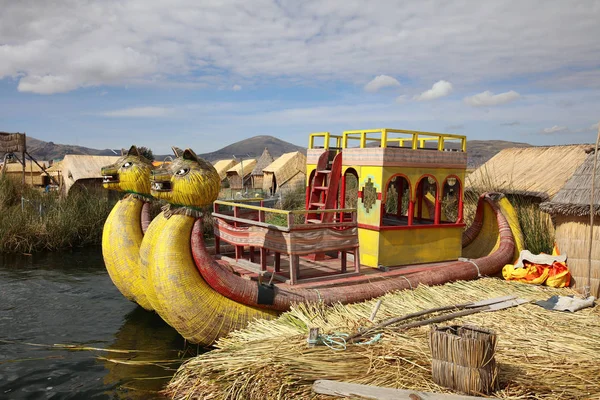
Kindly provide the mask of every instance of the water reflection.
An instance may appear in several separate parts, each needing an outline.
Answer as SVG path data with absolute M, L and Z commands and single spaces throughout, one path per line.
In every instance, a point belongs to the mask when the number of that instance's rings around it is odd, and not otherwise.
M 0 256 L 0 398 L 15 399 L 144 399 L 161 398 L 156 391 L 162 387 L 179 363 L 151 365 L 146 361 L 178 360 L 184 348 L 184 341 L 177 333 L 154 314 L 145 311 L 123 298 L 106 274 L 99 247 L 71 252 L 25 256 Z M 61 343 L 100 348 L 146 351 L 142 352 L 118 353 L 94 351 L 76 351 L 59 348 L 29 345 L 24 343 L 52 345 Z

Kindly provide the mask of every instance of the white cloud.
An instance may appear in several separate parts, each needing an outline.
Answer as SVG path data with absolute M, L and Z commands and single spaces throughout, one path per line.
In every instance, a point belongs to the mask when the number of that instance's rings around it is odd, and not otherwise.
M 75 89 L 79 86 L 78 82 L 73 81 L 69 76 L 58 76 L 48 75 L 44 76 L 30 75 L 22 78 L 19 82 L 17 89 L 20 92 L 30 92 L 40 94 L 48 94 L 68 92 Z
M 146 106 L 148 107 L 138 107 L 115 110 L 101 113 L 102 116 L 113 117 L 123 117 L 146 118 L 166 117 L 173 114 L 174 110 L 175 109 L 163 107 Z
M 364 90 L 368 92 L 376 92 L 383 88 L 390 87 L 397 87 L 401 86 L 400 82 L 396 79 L 392 77 L 385 75 L 379 75 L 369 82 L 364 86 Z
M 496 94 L 490 91 L 485 91 L 481 93 L 468 97 L 464 98 L 464 102 L 468 105 L 475 107 L 488 106 L 494 106 L 508 103 L 513 101 L 519 98 L 520 94 L 512 90 L 507 92 Z
M 242 86 L 237 84 L 236 84 L 232 86 L 232 90 L 234 91 L 238 91 L 242 90 Z
M 432 100 L 449 95 L 454 87 L 452 85 L 449 81 L 441 80 L 433 84 L 432 88 L 414 97 L 415 100 L 420 101 L 427 101 Z
M 0 17 L 0 78 L 9 77 L 24 80 L 21 90 L 37 93 L 51 93 L 98 85 L 149 84 L 155 85 L 196 83 L 197 77 L 214 74 L 231 79 L 243 78 L 261 82 L 279 80 L 300 84 L 336 81 L 356 83 L 374 75 L 401 76 L 418 84 L 435 81 L 439 76 L 450 76 L 455 84 L 541 75 L 572 89 L 597 85 L 597 65 L 600 52 L 600 24 L 596 24 L 597 2 L 581 0 L 575 8 L 568 2 L 557 2 L 552 8 L 543 0 L 504 2 L 496 7 L 475 7 L 467 0 L 440 3 L 383 1 L 375 7 L 367 7 L 359 0 L 284 2 L 259 0 L 250 7 L 242 0 L 216 2 L 140 0 L 58 0 L 50 2 L 25 0 L 3 2 Z
M 561 126 L 555 125 L 549 128 L 544 128 L 541 132 L 541 133 L 546 134 L 551 134 L 568 131 L 568 127 L 564 126 Z

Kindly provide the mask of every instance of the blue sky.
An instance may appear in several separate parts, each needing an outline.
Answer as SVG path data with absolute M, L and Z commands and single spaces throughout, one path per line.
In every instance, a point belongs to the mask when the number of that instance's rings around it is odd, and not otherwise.
M 413 2 L 381 1 L 216 1 L 174 0 L 169 2 L 150 0 L 61 0 L 50 2 L 28 0 L 7 2 L 0 16 L 0 130 L 25 132 L 42 140 L 100 148 L 122 148 L 134 144 L 150 146 L 157 153 L 167 153 L 172 145 L 192 148 L 199 153 L 215 150 L 238 140 L 266 133 L 305 147 L 309 132 L 385 127 L 466 134 L 469 139 L 498 139 L 543 144 L 588 143 L 595 140 L 600 113 L 600 1 L 425 1 Z

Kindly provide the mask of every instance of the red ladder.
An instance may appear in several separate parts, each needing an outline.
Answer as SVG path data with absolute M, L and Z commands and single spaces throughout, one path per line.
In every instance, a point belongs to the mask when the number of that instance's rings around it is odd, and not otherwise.
M 334 158 L 330 168 L 329 165 L 329 159 L 330 151 L 325 150 L 318 160 L 315 174 L 311 183 L 309 200 L 306 206 L 308 211 L 313 210 L 333 209 L 337 207 L 338 188 L 341 176 L 342 162 L 342 154 L 340 151 Z M 306 223 L 326 223 L 333 222 L 334 218 L 334 213 L 307 213 L 306 219 Z

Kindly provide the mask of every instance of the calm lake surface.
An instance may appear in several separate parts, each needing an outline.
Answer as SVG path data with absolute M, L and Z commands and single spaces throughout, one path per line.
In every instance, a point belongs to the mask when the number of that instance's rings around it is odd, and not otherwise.
M 154 313 L 147 312 L 122 296 L 112 283 L 104 267 L 100 248 L 87 248 L 70 252 L 48 253 L 30 256 L 0 256 L 0 399 L 163 399 L 157 392 L 166 384 L 178 366 L 186 349 L 183 338 Z M 115 350 L 137 350 L 137 352 L 108 352 L 96 350 L 69 350 L 52 345 L 65 344 Z M 148 365 L 148 361 L 158 361 L 160 366 Z M 197 352 L 195 347 L 189 351 Z

